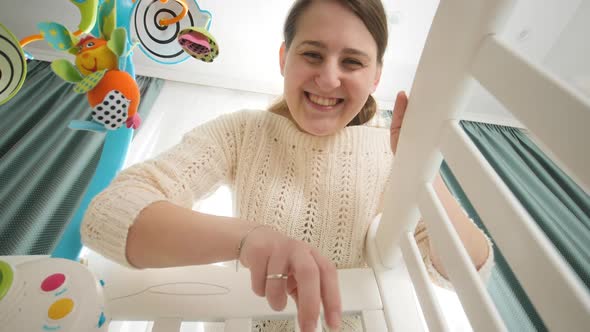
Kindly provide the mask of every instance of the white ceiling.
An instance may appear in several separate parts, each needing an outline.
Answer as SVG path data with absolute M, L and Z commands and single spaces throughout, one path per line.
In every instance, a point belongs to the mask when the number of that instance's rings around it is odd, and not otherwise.
M 199 7 L 214 14 L 210 30 L 220 47 L 220 56 L 212 63 L 206 63 L 192 59 L 177 65 L 161 65 L 148 58 L 139 50 L 135 51 L 134 60 L 138 74 L 161 77 L 166 79 L 279 95 L 282 90 L 282 80 L 278 68 L 278 50 L 282 39 L 281 32 L 283 20 L 292 0 L 199 0 Z M 587 35 L 590 30 L 590 0 L 519 0 L 513 16 L 508 21 L 504 37 L 522 52 L 541 62 L 545 62 L 566 79 L 583 86 L 590 76 L 590 64 L 586 59 L 590 58 Z M 401 89 L 410 90 L 417 64 L 434 14 L 439 0 L 383 0 L 390 19 L 390 37 L 381 84 L 375 95 L 382 107 L 391 107 L 396 92 Z M 0 5 L 0 21 L 19 38 L 38 33 L 36 24 L 45 21 L 56 21 L 75 31 L 79 21 L 79 14 L 75 6 L 66 0 L 20 0 L 16 2 L 1 0 Z M 51 60 L 65 55 L 52 50 L 43 42 L 36 42 L 24 48 L 38 59 Z M 497 112 L 502 115 L 508 115 L 483 96 L 479 95 L 478 100 L 472 105 L 481 113 Z M 582 53 L 574 49 L 577 43 L 586 45 Z M 561 63 L 569 64 L 566 74 L 561 72 Z

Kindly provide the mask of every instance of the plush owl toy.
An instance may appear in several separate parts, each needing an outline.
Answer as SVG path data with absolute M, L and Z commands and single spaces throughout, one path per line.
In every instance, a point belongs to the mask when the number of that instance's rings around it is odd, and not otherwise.
M 77 68 L 81 74 L 93 78 L 85 83 L 89 85 L 81 88 L 84 92 L 88 87 L 87 96 L 92 109 L 92 116 L 93 120 L 104 125 L 105 129 L 118 129 L 124 122 L 128 128 L 137 129 L 141 123 L 141 119 L 137 111 L 140 99 L 140 92 L 135 80 L 126 72 L 118 70 L 118 58 L 116 46 L 109 47 L 109 43 L 104 39 L 88 36 L 79 42 L 75 62 Z M 114 32 L 113 37 L 118 35 Z
M 141 120 L 137 112 L 140 101 L 140 92 L 134 77 L 124 70 L 124 64 L 134 46 L 128 44 L 126 29 L 122 27 L 116 28 L 116 1 L 104 1 L 98 6 L 98 10 L 94 10 L 96 18 L 89 25 L 96 23 L 98 37 L 86 33 L 81 39 L 61 24 L 53 22 L 39 24 L 38 26 L 44 39 L 55 49 L 67 52 L 75 56 L 75 65 L 66 59 L 60 59 L 52 62 L 51 67 L 58 76 L 66 81 L 75 84 L 74 91 L 81 94 L 86 94 L 92 110 L 91 116 L 93 121 L 71 121 L 69 128 L 99 131 L 116 130 L 124 124 L 129 128 L 137 129 L 141 125 Z M 98 1 L 93 1 L 95 8 Z
M 140 93 L 136 82 L 131 75 L 118 69 L 118 59 L 124 53 L 126 40 L 126 31 L 119 27 L 111 32 L 109 40 L 88 35 L 80 40 L 69 52 L 75 55 L 75 66 L 66 59 L 55 60 L 51 65 L 54 72 L 64 80 L 76 84 L 74 91 L 78 93 L 86 93 L 89 103 L 92 108 L 92 120 L 101 125 L 107 130 L 115 130 L 119 128 L 125 123 L 128 128 L 137 129 L 141 123 L 141 118 L 137 112 L 140 100 Z
M 99 70 L 107 69 L 108 70 L 117 69 L 117 57 L 113 51 L 109 48 L 105 39 L 96 38 L 90 35 L 89 35 L 84 38 L 76 45 L 77 49 L 77 52 L 75 60 L 75 65 L 82 75 L 87 76 Z

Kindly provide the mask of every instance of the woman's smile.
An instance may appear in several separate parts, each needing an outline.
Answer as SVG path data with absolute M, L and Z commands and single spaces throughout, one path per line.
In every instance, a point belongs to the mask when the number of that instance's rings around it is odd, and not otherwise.
M 305 91 L 304 93 L 306 102 L 310 107 L 314 109 L 322 112 L 326 112 L 331 111 L 339 107 L 345 100 L 341 98 L 326 97 L 318 95 Z

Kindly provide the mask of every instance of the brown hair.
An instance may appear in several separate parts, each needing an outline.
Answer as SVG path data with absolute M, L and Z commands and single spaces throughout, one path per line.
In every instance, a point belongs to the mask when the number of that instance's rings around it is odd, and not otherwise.
M 341 4 L 350 9 L 355 15 L 361 19 L 375 40 L 377 45 L 377 61 L 381 66 L 383 63 L 383 57 L 387 46 L 388 36 L 387 21 L 384 8 L 381 0 L 336 0 Z M 285 45 L 288 50 L 296 34 L 297 23 L 299 18 L 302 14 L 311 4 L 313 0 L 296 0 L 291 8 L 285 21 L 283 32 Z M 359 113 L 347 126 L 360 125 L 369 121 L 375 114 L 377 110 L 377 105 L 375 99 L 370 95 Z M 270 111 L 277 113 L 289 109 L 283 97 L 279 101 L 270 107 Z

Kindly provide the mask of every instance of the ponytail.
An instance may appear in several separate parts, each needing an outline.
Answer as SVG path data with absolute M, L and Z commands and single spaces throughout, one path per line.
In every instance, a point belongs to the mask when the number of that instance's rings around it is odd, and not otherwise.
M 347 126 L 362 125 L 366 123 L 371 120 L 377 111 L 377 104 L 375 100 L 372 95 L 370 95 L 359 113 L 351 121 Z

